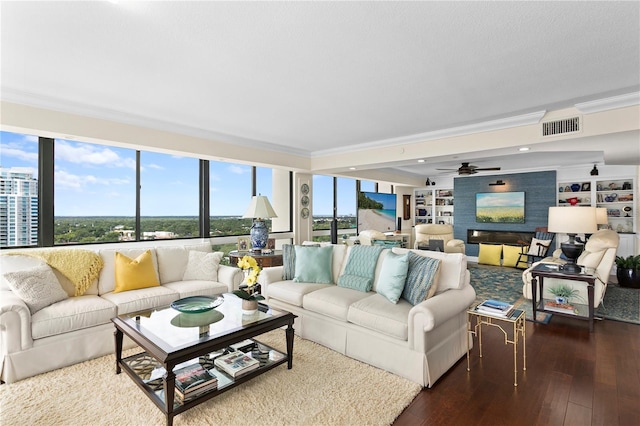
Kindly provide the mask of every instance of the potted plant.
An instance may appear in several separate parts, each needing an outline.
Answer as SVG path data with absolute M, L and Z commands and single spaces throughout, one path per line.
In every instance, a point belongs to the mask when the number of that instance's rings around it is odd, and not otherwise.
M 258 308 L 258 301 L 265 299 L 257 290 L 258 277 L 261 271 L 254 257 L 248 256 L 243 256 L 243 258 L 238 261 L 237 266 L 244 271 L 245 277 L 243 283 L 238 290 L 233 291 L 233 294 L 242 299 L 242 306 L 243 314 L 252 314 L 256 312 Z
M 578 290 L 563 284 L 561 284 L 554 287 L 548 288 L 549 292 L 555 296 L 556 303 L 561 304 L 567 304 L 572 297 L 580 299 Z
M 617 266 L 616 275 L 618 282 L 621 287 L 640 288 L 640 254 L 635 256 L 631 256 L 625 257 L 617 256 L 615 260 Z

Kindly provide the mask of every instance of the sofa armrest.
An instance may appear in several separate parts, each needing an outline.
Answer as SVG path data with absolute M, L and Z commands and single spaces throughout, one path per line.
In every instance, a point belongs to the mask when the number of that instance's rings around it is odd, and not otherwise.
M 234 290 L 238 289 L 244 278 L 242 271 L 239 268 L 226 265 L 219 265 L 218 272 L 218 281 L 223 284 L 226 284 L 230 293 Z
M 435 329 L 452 318 L 467 310 L 473 303 L 476 297 L 475 291 L 470 284 L 466 284 L 462 289 L 452 289 L 439 293 L 415 306 L 409 311 L 408 331 L 409 343 L 410 348 L 422 352 L 426 351 L 428 346 L 427 337 L 427 333 Z
M 0 291 L 0 354 L 16 352 L 29 348 L 33 345 L 31 330 L 31 314 L 29 308 L 22 299 L 10 291 Z
M 273 283 L 282 281 L 284 268 L 283 266 L 276 266 L 272 267 L 267 267 L 262 269 L 258 277 L 258 281 L 261 286 L 261 292 L 264 297 L 268 298 L 268 286 Z

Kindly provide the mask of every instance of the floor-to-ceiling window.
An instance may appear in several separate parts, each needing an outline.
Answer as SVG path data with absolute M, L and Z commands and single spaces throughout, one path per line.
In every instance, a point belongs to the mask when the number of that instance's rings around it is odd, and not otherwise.
M 38 136 L 7 132 L 0 132 L 0 247 L 33 246 L 38 244 Z

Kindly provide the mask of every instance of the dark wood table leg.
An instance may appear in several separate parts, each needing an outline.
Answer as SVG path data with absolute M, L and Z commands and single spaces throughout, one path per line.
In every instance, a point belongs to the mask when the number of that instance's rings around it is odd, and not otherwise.
M 537 303 L 537 295 L 538 279 L 541 279 L 532 274 L 531 288 L 532 294 L 532 316 L 533 316 L 532 320 L 533 322 L 537 322 L 537 313 L 536 315 L 538 301 Z
M 116 374 L 120 374 L 121 372 L 122 351 L 123 343 L 123 332 L 117 328 L 114 333 L 115 343 L 116 370 Z
M 165 364 L 164 366 L 166 371 L 164 377 L 164 393 L 165 397 L 166 421 L 167 426 L 172 426 L 174 414 L 173 415 L 175 392 L 175 373 L 173 372 L 174 364 Z
M 286 332 L 287 351 L 288 361 L 288 369 L 292 369 L 293 353 L 294 335 L 293 320 L 291 320 L 288 325 Z

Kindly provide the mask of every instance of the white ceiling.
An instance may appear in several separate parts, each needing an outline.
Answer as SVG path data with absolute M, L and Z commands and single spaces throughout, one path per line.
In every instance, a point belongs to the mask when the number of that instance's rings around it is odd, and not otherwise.
M 129 2 L 1 2 L 1 57 L 0 94 L 3 100 L 176 131 L 205 133 L 218 140 L 313 156 L 329 152 L 347 152 L 376 143 L 533 112 L 562 109 L 583 102 L 640 91 L 640 2 Z M 523 157 L 512 152 L 486 151 L 469 158 L 433 158 L 422 164 L 378 164 L 405 173 L 428 175 L 437 167 L 457 168 L 462 160 L 483 167 L 517 168 Z M 602 162 L 606 143 L 599 150 L 584 152 L 577 143 L 575 151 L 533 156 L 523 161 L 527 166 L 538 165 Z

